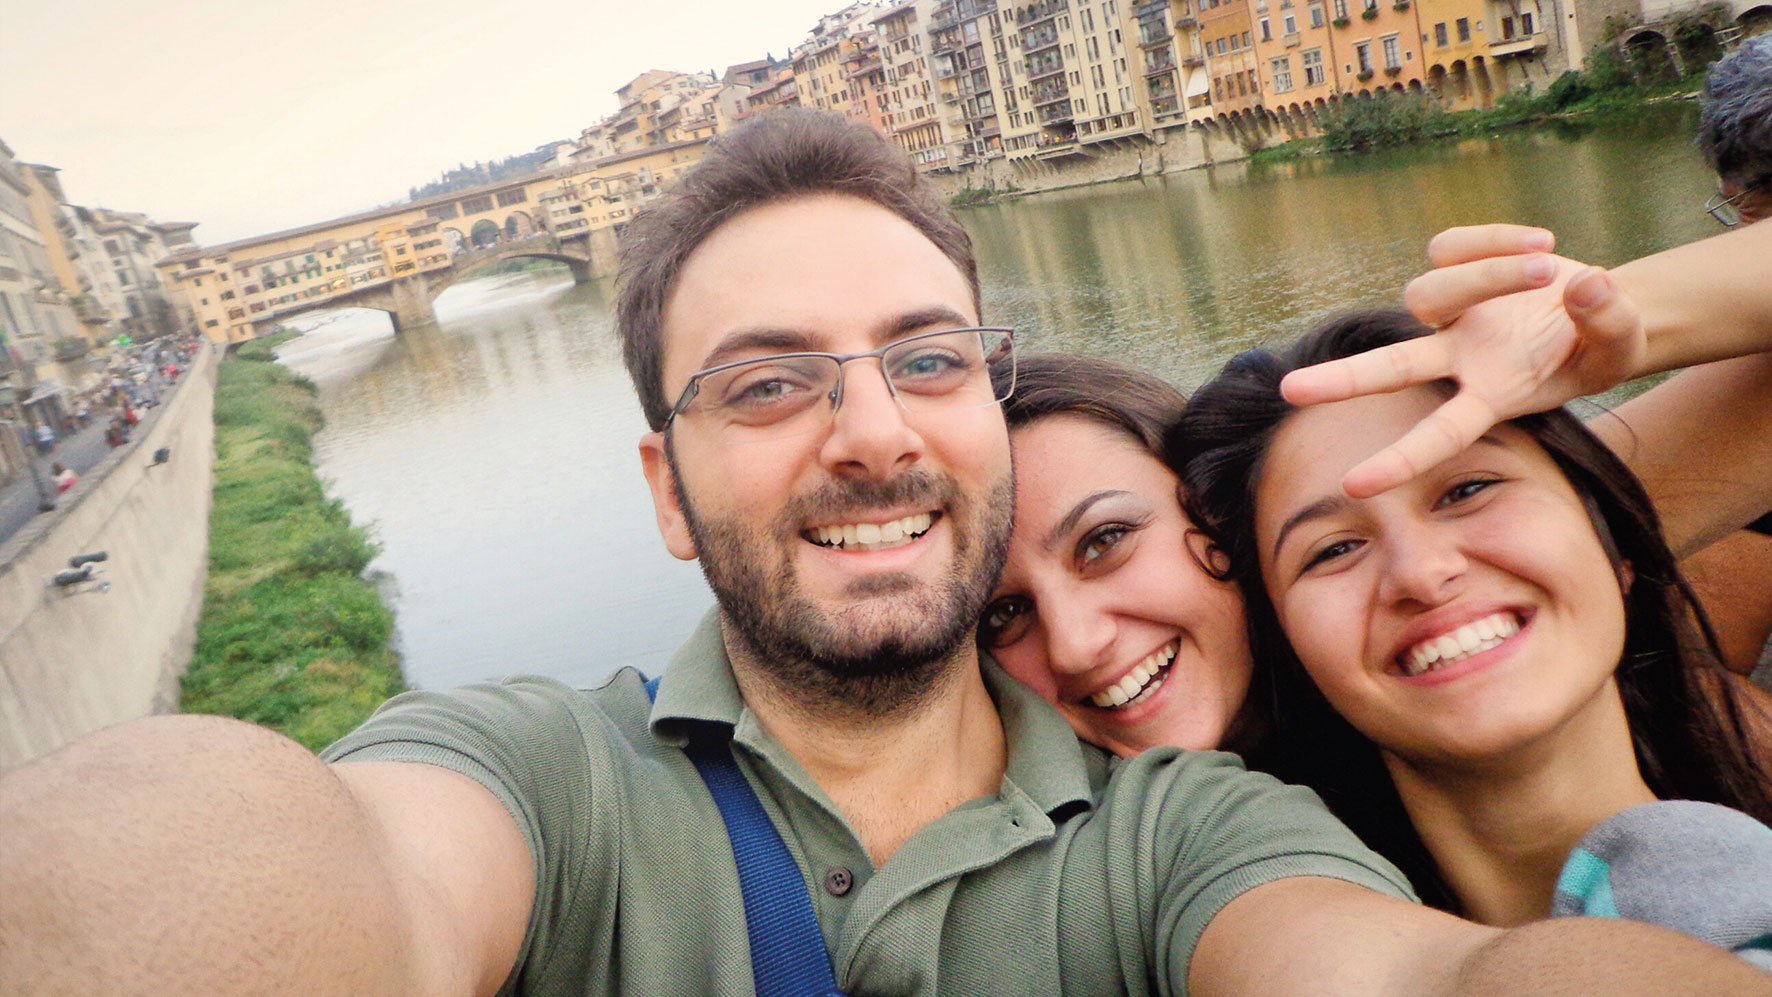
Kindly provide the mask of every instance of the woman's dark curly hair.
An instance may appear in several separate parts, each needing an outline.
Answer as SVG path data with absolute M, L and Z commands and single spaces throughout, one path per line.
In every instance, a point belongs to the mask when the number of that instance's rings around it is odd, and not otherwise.
M 1250 641 L 1259 679 L 1247 708 L 1268 713 L 1270 737 L 1251 760 L 1282 778 L 1310 786 L 1365 841 L 1407 873 L 1425 901 L 1444 909 L 1459 911 L 1458 902 L 1411 824 L 1375 745 L 1335 712 L 1309 677 L 1283 633 L 1263 583 L 1256 543 L 1255 496 L 1275 434 L 1295 410 L 1279 393 L 1281 377 L 1294 370 L 1432 333 L 1406 312 L 1376 309 L 1329 320 L 1280 353 L 1252 349 L 1234 359 L 1194 399 L 1165 442 L 1165 459 L 1183 477 L 1190 515 L 1228 554 L 1231 575 L 1245 596 Z M 1633 579 L 1625 595 L 1626 641 L 1616 674 L 1641 774 L 1657 797 L 1719 802 L 1772 823 L 1772 784 L 1744 733 L 1741 703 L 1723 669 L 1713 632 L 1675 563 L 1647 494 L 1629 469 L 1573 416 L 1560 409 L 1510 421 L 1543 447 L 1581 498 L 1615 569 L 1628 567 Z

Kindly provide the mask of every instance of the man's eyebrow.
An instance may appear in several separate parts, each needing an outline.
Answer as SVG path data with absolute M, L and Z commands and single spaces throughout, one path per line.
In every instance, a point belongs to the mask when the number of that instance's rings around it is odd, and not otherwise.
M 756 327 L 735 331 L 722 338 L 702 360 L 697 369 L 704 370 L 737 358 L 741 354 L 763 351 L 770 353 L 820 352 L 814 336 L 807 331 L 784 327 Z M 875 331 L 875 342 L 884 344 L 909 334 L 938 326 L 960 328 L 972 326 L 972 321 L 949 306 L 935 305 L 904 312 L 881 324 Z
M 1056 524 L 1047 532 L 1042 542 L 1044 549 L 1055 550 L 1062 540 L 1071 532 L 1086 513 L 1095 505 L 1104 500 L 1132 494 L 1123 490 L 1104 490 L 1093 493 L 1080 501 Z
M 1337 494 L 1319 499 L 1290 516 L 1282 525 L 1272 546 L 1272 554 L 1276 559 L 1288 534 L 1294 529 L 1311 521 L 1323 518 L 1347 508 L 1352 502 L 1345 495 Z
M 876 332 L 876 342 L 885 343 L 909 334 L 940 326 L 952 328 L 963 328 L 973 326 L 973 321 L 950 307 L 943 305 L 935 305 L 907 312 L 882 325 Z
M 736 358 L 738 354 L 759 351 L 774 353 L 802 352 L 811 351 L 815 345 L 807 332 L 792 329 L 773 327 L 760 327 L 736 331 L 722 338 L 700 363 L 698 369 L 704 370 Z

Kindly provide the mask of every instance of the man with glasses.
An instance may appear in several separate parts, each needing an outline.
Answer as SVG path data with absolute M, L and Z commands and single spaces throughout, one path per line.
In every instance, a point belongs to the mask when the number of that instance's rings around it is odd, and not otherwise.
M 1720 181 L 1718 191 L 1704 207 L 1723 226 L 1733 228 L 1772 219 L 1772 33 L 1743 41 L 1735 52 L 1711 66 L 1702 98 L 1698 145 Z M 1686 561 L 1683 566 L 1703 601 L 1730 667 L 1743 672 L 1755 671 L 1761 683 L 1772 689 L 1772 585 L 1766 566 L 1772 563 L 1772 512 L 1747 527 L 1720 540 Z
M 967 236 L 895 147 L 855 121 L 809 112 L 772 115 L 730 135 L 629 230 L 617 313 L 626 357 L 650 428 L 640 450 L 666 546 L 700 562 L 720 604 L 651 689 L 630 669 L 588 692 L 540 678 L 398 698 L 317 761 L 275 734 L 216 718 L 165 718 L 99 734 L 3 783 L 17 838 L 0 851 L 0 977 L 22 992 L 754 993 L 757 952 L 802 940 L 765 928 L 781 908 L 742 897 L 728 832 L 693 759 L 728 755 L 792 858 L 773 885 L 814 910 L 812 964 L 829 960 L 838 987 L 849 993 L 1511 993 L 1570 990 L 1750 989 L 1764 979 L 1728 953 L 1645 925 L 1573 920 L 1501 932 L 1409 904 L 1403 878 L 1335 822 L 1312 794 L 1245 771 L 1230 755 L 1155 751 L 1123 764 L 1080 742 L 1057 712 L 977 655 L 972 629 L 1003 561 L 1013 496 L 1008 439 L 988 369 L 1013 364 L 1013 335 L 980 324 L 977 276 Z
M 1750 224 L 1772 216 L 1772 34 L 1765 34 L 1743 41 L 1737 51 L 1711 66 L 1703 95 L 1698 144 L 1719 179 L 1718 191 L 1705 205 L 1705 210 L 1726 228 Z

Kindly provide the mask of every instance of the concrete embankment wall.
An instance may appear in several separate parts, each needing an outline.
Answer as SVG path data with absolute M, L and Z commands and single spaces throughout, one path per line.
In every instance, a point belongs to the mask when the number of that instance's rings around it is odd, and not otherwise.
M 1243 126 L 1216 125 L 1206 128 L 1175 129 L 1152 138 L 1134 137 L 1088 146 L 1075 155 L 1050 160 L 1024 159 L 1011 163 L 1003 159 L 988 160 L 948 174 L 926 174 L 928 180 L 944 194 L 951 196 L 965 189 L 1013 189 L 1030 193 L 1178 172 L 1248 158 L 1253 149 L 1279 144 L 1290 138 L 1312 133 L 1312 125 L 1304 118 L 1290 118 L 1253 121 Z
M 53 513 L 43 514 L 0 547 L 0 770 L 52 751 L 84 734 L 118 722 L 178 709 L 178 676 L 191 655 L 206 573 L 214 430 L 212 416 L 218 357 L 206 349 L 151 426 L 88 473 Z M 110 555 L 97 579 L 110 582 L 110 592 L 61 590 L 47 583 L 73 556 L 101 550 Z M 150 467 L 156 449 L 171 449 L 169 462 Z

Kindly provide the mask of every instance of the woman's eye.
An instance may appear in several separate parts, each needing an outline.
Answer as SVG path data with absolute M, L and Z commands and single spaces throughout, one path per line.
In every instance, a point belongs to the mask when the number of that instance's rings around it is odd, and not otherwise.
M 979 639 L 988 648 L 999 648 L 1013 643 L 1021 638 L 1028 628 L 1033 607 L 1031 601 L 1022 597 L 1006 597 L 994 601 L 987 605 L 981 616 L 979 630 Z
M 1484 478 L 1465 481 L 1454 485 L 1445 492 L 1436 503 L 1435 508 L 1442 508 L 1462 502 L 1471 498 L 1499 482 L 1495 479 Z
M 1111 552 L 1125 537 L 1129 531 L 1127 527 L 1115 525 L 1104 527 L 1093 532 L 1085 538 L 1079 549 L 1079 557 L 1087 565 L 1097 561 Z
M 1306 571 L 1351 553 L 1360 547 L 1361 541 L 1349 539 L 1328 544 L 1311 554 L 1301 571 Z

